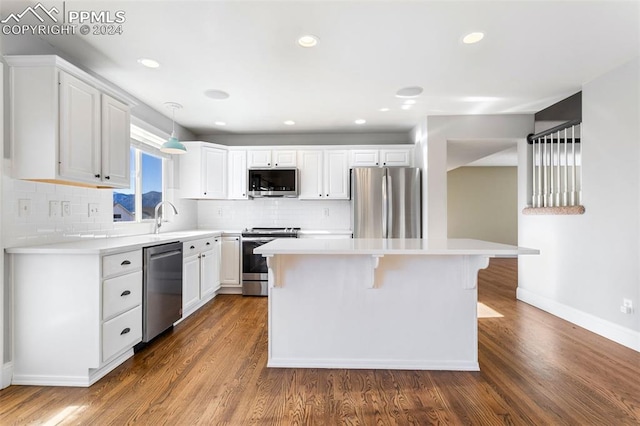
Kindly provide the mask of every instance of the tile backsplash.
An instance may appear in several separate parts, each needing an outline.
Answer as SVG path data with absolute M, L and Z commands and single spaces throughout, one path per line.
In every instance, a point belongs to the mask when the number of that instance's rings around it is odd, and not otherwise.
M 250 200 L 199 200 L 198 205 L 198 227 L 205 229 L 240 230 L 252 227 L 299 227 L 305 230 L 350 230 L 350 202 L 346 200 L 311 200 L 262 198 Z
M 3 246 L 8 247 L 53 243 L 83 239 L 143 234 L 151 232 L 153 225 L 151 221 L 140 223 L 113 223 L 113 191 L 109 189 L 97 189 L 13 179 L 4 174 L 2 181 L 2 196 Z M 172 190 L 167 190 L 167 199 L 174 199 L 179 215 L 171 215 L 168 222 L 163 224 L 162 232 L 195 228 L 197 224 L 196 216 L 197 212 L 196 202 L 192 200 L 181 200 L 173 196 Z M 62 215 L 62 202 L 68 202 L 70 206 L 69 215 Z M 54 215 L 50 211 L 50 201 L 58 201 Z M 98 208 L 95 215 L 89 215 L 89 204 Z

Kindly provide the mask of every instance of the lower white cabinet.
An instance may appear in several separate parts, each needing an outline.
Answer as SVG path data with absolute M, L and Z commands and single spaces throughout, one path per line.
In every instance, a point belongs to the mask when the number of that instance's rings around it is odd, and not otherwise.
M 221 257 L 221 264 L 220 279 L 222 288 L 220 292 L 228 294 L 241 294 L 242 291 L 240 277 L 241 272 L 240 239 L 240 235 L 222 236 Z
M 14 347 L 12 384 L 74 386 L 90 386 L 133 354 L 133 346 L 142 340 L 142 248 L 107 255 L 70 253 L 45 253 L 11 254 L 11 261 L 14 295 Z
M 185 318 L 194 312 L 214 297 L 220 286 L 221 242 L 221 237 L 210 237 L 184 242 L 183 246 L 183 318 Z

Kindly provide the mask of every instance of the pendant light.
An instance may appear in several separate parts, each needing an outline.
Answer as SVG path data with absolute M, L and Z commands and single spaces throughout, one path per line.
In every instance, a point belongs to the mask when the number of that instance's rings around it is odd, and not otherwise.
M 186 148 L 178 139 L 175 135 L 175 109 L 181 109 L 183 105 L 173 102 L 166 102 L 165 106 L 172 109 L 172 130 L 171 137 L 161 146 L 160 150 L 165 153 L 172 154 L 183 154 L 187 152 Z

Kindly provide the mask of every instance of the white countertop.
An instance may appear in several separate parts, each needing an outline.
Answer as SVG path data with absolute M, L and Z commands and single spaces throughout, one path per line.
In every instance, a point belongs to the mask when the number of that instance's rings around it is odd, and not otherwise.
M 89 238 L 82 240 L 42 245 L 8 248 L 4 250 L 11 254 L 105 254 L 118 251 L 127 250 L 132 250 L 148 246 L 178 241 L 182 242 L 196 239 L 216 236 L 220 236 L 223 232 L 210 230 L 194 230 L 192 231 L 180 231 L 155 234 L 148 234 L 120 237 L 94 238 Z
M 493 256 L 510 255 L 539 254 L 539 250 L 471 239 L 428 240 L 424 239 L 301 239 L 285 238 L 272 241 L 255 249 L 254 253 L 266 255 L 288 254 L 341 255 L 489 255 Z

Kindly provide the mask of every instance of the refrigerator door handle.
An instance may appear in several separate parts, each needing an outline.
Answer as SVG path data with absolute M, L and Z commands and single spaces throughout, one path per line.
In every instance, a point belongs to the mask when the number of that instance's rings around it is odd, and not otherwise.
M 388 200 L 388 193 L 387 195 L 388 188 L 386 179 L 387 179 L 386 173 L 382 177 L 382 238 L 387 238 L 387 233 L 388 205 L 389 205 Z
M 386 218 L 388 222 L 387 225 L 387 232 L 384 238 L 391 238 L 394 236 L 393 225 L 393 205 L 394 207 L 393 200 L 393 189 L 392 178 L 390 174 L 386 174 L 387 196 L 388 200 L 387 201 L 387 211 Z

